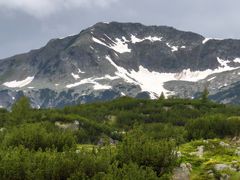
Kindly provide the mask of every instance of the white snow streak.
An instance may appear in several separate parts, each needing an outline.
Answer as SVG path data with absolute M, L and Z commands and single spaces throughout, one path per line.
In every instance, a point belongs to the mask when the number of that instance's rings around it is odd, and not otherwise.
M 80 76 L 77 74 L 71 73 L 71 74 L 75 80 L 80 79 Z
M 215 79 L 216 77 L 217 76 L 213 77 L 207 80 L 209 82 Z
M 121 91 L 121 96 L 126 96 L 126 94 L 122 92 Z
M 137 82 L 128 75 L 130 75 L 128 71 L 122 67 L 119 66 L 114 63 L 110 57 L 111 56 L 106 56 L 105 58 L 118 70 L 115 72 L 115 76 L 116 75 L 121 78 L 125 80 L 126 82 L 131 83 L 135 83 Z
M 21 81 L 14 80 L 14 81 L 9 82 L 5 82 L 3 85 L 10 88 L 20 88 L 25 86 L 29 84 L 33 81 L 34 77 L 35 76 L 31 77 L 28 77 L 25 79 Z
M 108 85 L 103 85 L 96 81 L 108 79 L 109 80 L 115 80 L 120 78 L 116 76 L 105 75 L 104 77 L 92 78 L 87 78 L 75 83 L 67 85 L 66 87 L 69 88 L 71 88 L 79 86 L 85 84 L 91 84 L 95 85 L 92 87 L 96 90 L 107 89 L 111 89 L 112 87 Z
M 214 38 L 205 38 L 202 42 L 202 44 L 204 44 L 210 40 Z
M 105 46 L 109 47 L 109 46 L 101 41 L 94 37 L 92 37 L 92 40 L 97 43 L 102 45 Z
M 62 37 L 57 38 L 57 39 L 62 40 L 66 38 L 76 36 L 76 34 L 70 34 L 70 35 Z
M 132 50 L 128 48 L 128 46 L 126 38 L 121 38 L 123 39 L 116 38 L 115 41 L 110 39 L 109 37 L 108 37 L 112 42 L 114 44 L 108 45 L 100 40 L 94 37 L 92 37 L 92 40 L 97 43 L 107 47 L 114 50 L 115 51 L 119 53 L 130 53 L 131 51 Z
M 149 36 L 142 39 L 140 39 L 133 35 L 131 35 L 131 41 L 133 44 L 138 43 L 143 41 L 148 40 L 152 42 L 158 41 L 162 41 L 162 37 L 157 37 Z

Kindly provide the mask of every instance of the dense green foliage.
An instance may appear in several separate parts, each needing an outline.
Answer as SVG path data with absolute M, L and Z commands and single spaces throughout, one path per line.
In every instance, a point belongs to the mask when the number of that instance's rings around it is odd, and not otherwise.
M 51 127 L 51 125 L 47 124 L 39 124 L 35 123 L 37 124 L 24 124 L 17 127 L 12 128 L 11 131 L 7 132 L 4 137 L 2 143 L 7 147 L 16 147 L 21 145 L 26 148 L 33 150 L 37 150 L 41 149 L 44 150 L 54 148 L 58 151 L 63 151 L 64 148 L 69 148 L 74 147 L 75 144 L 76 146 L 76 141 L 74 136 L 72 132 L 70 131 L 63 131 L 55 127 Z
M 0 150 L 0 175 L 1 179 L 23 179 L 21 180 L 30 179 L 66 179 L 70 177 L 79 177 L 79 179 L 82 177 L 88 177 L 90 178 L 94 176 L 99 172 L 105 172 L 105 169 L 109 169 L 108 168 L 110 161 L 109 157 L 99 151 L 98 155 L 91 152 L 84 151 L 77 154 L 75 151 L 65 151 L 65 153 L 60 153 L 52 150 L 44 151 L 34 151 L 26 149 L 22 147 L 19 147 L 6 150 Z
M 219 114 L 218 114 L 210 116 L 204 117 L 199 118 L 195 120 L 189 121 L 187 125 L 186 124 L 186 128 L 188 132 L 189 139 L 196 139 L 205 138 L 203 139 L 218 138 L 216 137 L 223 138 L 229 136 L 233 137 L 235 136 L 239 136 L 240 130 L 240 118 L 236 117 L 232 117 L 228 118 L 226 116 Z
M 155 141 L 151 138 L 147 136 L 144 135 L 143 131 L 140 131 L 142 130 L 136 128 L 127 135 L 123 140 L 118 149 L 118 153 L 117 158 L 120 163 L 121 161 L 121 164 L 133 162 L 139 165 L 140 166 L 144 166 L 151 167 L 157 174 L 161 175 L 170 170 L 174 164 L 176 157 L 175 152 L 174 154 L 175 147 L 174 142 L 165 140 Z
M 239 136 L 240 130 L 240 107 L 213 103 L 207 99 L 208 94 L 207 89 L 200 99 L 193 100 L 176 98 L 166 99 L 163 94 L 158 100 L 143 100 L 124 97 L 108 102 L 96 103 L 66 107 L 62 109 L 32 109 L 27 98 L 24 97 L 16 102 L 11 111 L 0 109 L 0 179 L 74 179 L 169 179 L 174 166 L 177 166 L 176 152 L 181 144 L 197 139 L 220 138 Z

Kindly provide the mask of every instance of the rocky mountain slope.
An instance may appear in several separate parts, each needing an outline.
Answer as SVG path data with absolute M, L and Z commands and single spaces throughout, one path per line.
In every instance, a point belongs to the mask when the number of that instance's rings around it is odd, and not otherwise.
M 0 106 L 5 107 L 10 107 L 20 96 L 25 95 L 29 97 L 34 107 L 61 107 L 68 105 L 95 101 L 112 99 L 121 96 L 128 96 L 144 98 L 158 98 L 162 92 L 167 96 L 175 95 L 186 98 L 194 98 L 206 87 L 208 87 L 211 98 L 219 102 L 228 103 L 239 103 L 240 59 L 240 40 L 226 39 L 227 40 L 208 39 L 195 33 L 180 31 L 170 27 L 162 26 L 145 26 L 141 24 L 133 23 L 121 23 L 114 22 L 110 23 L 99 23 L 87 29 L 80 32 L 79 34 L 61 39 L 54 39 L 48 42 L 46 46 L 37 50 L 33 50 L 27 53 L 0 60 Z

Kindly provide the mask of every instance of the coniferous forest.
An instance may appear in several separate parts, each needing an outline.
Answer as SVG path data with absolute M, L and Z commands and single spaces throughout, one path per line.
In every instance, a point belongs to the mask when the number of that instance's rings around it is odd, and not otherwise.
M 240 131 L 240 106 L 218 104 L 208 100 L 207 95 L 203 93 L 202 97 L 194 100 L 174 98 L 165 99 L 163 95 L 157 100 L 147 100 L 124 97 L 108 102 L 99 102 L 66 107 L 62 109 L 35 109 L 31 108 L 29 100 L 24 96 L 14 104 L 11 110 L 0 109 L 0 179 L 18 180 L 33 179 L 75 180 L 82 179 L 130 180 L 161 179 L 180 179 L 187 176 L 193 179 L 215 179 L 226 178 L 239 179 L 240 163 L 240 142 L 238 138 Z

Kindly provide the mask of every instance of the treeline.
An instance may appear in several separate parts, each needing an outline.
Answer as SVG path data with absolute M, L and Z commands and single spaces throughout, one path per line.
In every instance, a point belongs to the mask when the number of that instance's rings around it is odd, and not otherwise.
M 186 140 L 217 137 L 221 138 L 227 136 L 237 136 L 239 132 L 239 127 L 240 107 L 236 106 L 217 104 L 208 100 L 205 94 L 202 99 L 191 100 L 187 99 L 180 99 L 176 98 L 168 99 L 161 98 L 158 100 L 141 100 L 127 97 L 123 97 L 109 102 L 88 104 L 75 106 L 69 106 L 62 109 L 41 109 L 39 110 L 31 108 L 27 98 L 22 98 L 14 104 L 11 112 L 4 109 L 0 109 L 0 128 L 18 126 L 25 123 L 35 123 L 48 122 L 53 124 L 57 122 L 68 123 L 72 123 L 76 120 L 79 124 L 78 131 L 74 134 L 76 138 L 76 143 L 85 144 L 97 144 L 100 139 L 106 136 L 115 140 L 120 141 L 124 132 L 132 129 L 135 124 L 141 125 L 142 123 L 147 128 L 146 132 L 155 138 L 165 136 L 169 137 L 173 134 L 179 135 L 181 143 Z M 163 135 L 162 129 L 168 129 L 163 132 L 169 135 Z M 177 131 L 172 133 L 172 129 Z

